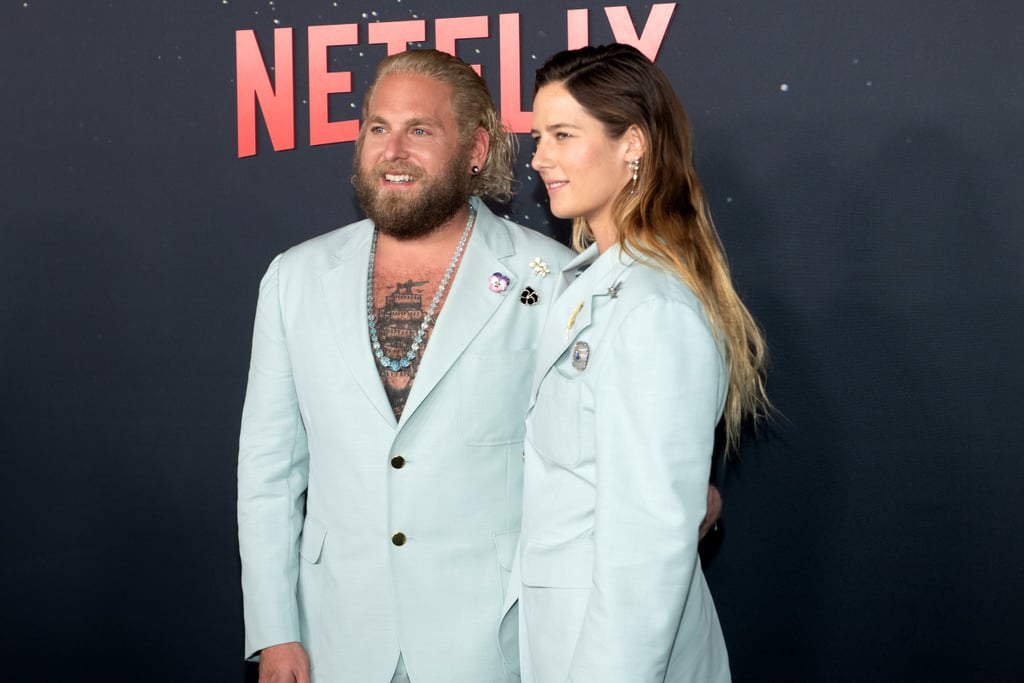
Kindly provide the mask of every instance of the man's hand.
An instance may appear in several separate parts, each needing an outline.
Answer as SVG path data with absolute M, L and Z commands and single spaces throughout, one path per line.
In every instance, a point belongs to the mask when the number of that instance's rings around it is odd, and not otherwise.
M 699 537 L 702 541 L 707 534 L 717 523 L 721 516 L 723 505 L 722 497 L 718 489 L 713 484 L 709 486 L 707 500 L 706 515 L 699 528 Z
M 265 648 L 261 651 L 259 667 L 259 683 L 310 683 L 310 670 L 308 656 L 300 643 L 293 642 L 273 646 Z

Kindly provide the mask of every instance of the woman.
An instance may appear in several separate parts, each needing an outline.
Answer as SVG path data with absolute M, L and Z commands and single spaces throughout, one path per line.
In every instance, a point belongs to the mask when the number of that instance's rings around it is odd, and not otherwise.
M 714 605 L 699 565 L 697 548 L 717 425 L 723 419 L 727 448 L 736 445 L 742 422 L 768 406 L 763 387 L 764 342 L 758 328 L 737 295 L 692 162 L 689 122 L 665 75 L 637 50 L 622 44 L 559 52 L 538 71 L 535 90 L 532 165 L 544 181 L 554 215 L 574 219 L 574 246 L 582 252 L 565 270 L 540 343 L 526 441 L 524 511 L 520 552 L 520 643 L 523 680 L 534 683 L 684 681 L 707 683 L 730 680 L 727 654 Z

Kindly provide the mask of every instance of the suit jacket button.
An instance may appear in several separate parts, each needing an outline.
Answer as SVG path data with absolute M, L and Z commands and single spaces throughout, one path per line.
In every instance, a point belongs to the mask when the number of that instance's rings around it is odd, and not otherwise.
M 406 462 L 403 456 L 397 455 L 399 456 L 394 456 L 391 460 L 391 466 L 395 469 L 399 469 L 403 468 Z
M 401 532 L 396 532 L 391 536 L 392 543 L 396 546 L 400 546 L 404 545 L 407 539 L 406 535 Z

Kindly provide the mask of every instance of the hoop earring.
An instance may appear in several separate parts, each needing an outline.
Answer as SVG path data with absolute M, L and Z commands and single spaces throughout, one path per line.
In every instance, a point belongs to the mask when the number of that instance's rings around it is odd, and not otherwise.
M 638 179 L 638 173 L 640 166 L 640 161 L 638 157 L 633 160 L 627 163 L 632 173 L 632 187 L 630 192 L 631 194 L 635 193 L 637 187 Z

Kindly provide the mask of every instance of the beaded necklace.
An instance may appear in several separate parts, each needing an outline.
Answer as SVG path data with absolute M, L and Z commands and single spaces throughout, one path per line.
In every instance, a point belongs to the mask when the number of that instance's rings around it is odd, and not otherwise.
M 374 268 L 378 231 L 375 229 L 373 234 L 368 265 L 367 290 L 367 317 L 371 343 L 374 355 L 385 370 L 398 371 L 409 367 L 419 351 L 425 334 L 433 322 L 435 313 L 462 254 L 475 221 L 476 209 L 471 203 L 467 223 L 453 256 L 445 272 L 408 352 L 397 360 L 391 359 L 384 351 L 378 337 L 375 317 L 373 297 Z

